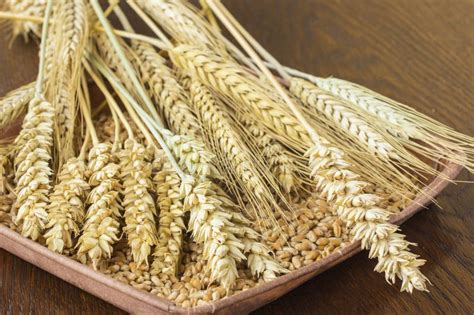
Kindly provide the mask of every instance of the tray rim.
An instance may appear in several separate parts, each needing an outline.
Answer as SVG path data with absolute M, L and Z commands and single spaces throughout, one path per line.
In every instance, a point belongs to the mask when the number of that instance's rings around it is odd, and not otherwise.
M 257 297 L 268 293 L 274 289 L 301 278 L 309 276 L 304 282 L 361 251 L 360 242 L 355 242 L 339 250 L 320 260 L 284 275 L 270 282 L 261 284 L 256 287 L 205 305 L 188 308 L 175 305 L 172 301 L 156 296 L 123 283 L 89 267 L 60 254 L 51 251 L 47 248 L 36 242 L 24 237 L 4 225 L 0 224 L 0 247 L 73 285 L 126 311 L 133 313 L 140 313 L 163 312 L 185 314 L 195 314 L 212 313 L 224 311 L 231 306 L 241 303 L 252 297 Z M 414 200 L 402 211 L 392 216 L 389 222 L 401 224 L 429 205 L 433 199 L 453 181 L 464 167 L 453 163 L 448 163 L 438 176 L 433 179 Z M 280 297 L 293 289 L 291 288 L 276 295 L 270 299 L 265 298 L 262 303 L 256 303 L 250 307 L 246 306 L 245 312 L 256 309 Z M 110 288 L 106 292 L 93 288 L 94 284 L 100 284 L 101 288 Z M 37 259 L 32 259 L 31 252 L 42 256 Z M 61 268 L 46 264 L 48 261 L 58 264 Z M 74 273 L 69 275 L 63 273 L 64 268 Z M 74 279 L 75 274 L 83 276 L 83 278 Z M 19 249 L 28 249 L 31 253 L 23 252 Z M 234 312 L 239 310 L 236 305 Z

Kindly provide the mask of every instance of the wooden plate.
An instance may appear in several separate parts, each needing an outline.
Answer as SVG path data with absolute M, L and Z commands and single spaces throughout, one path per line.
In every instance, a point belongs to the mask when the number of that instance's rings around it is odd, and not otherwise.
M 223 299 L 193 308 L 183 308 L 168 300 L 134 288 L 77 262 L 67 257 L 53 252 L 33 241 L 24 237 L 0 223 L 0 247 L 52 274 L 110 303 L 128 312 L 136 314 L 159 314 L 163 313 L 196 314 L 212 313 L 225 314 L 247 313 L 260 307 L 276 299 L 310 279 L 326 270 L 360 252 L 360 242 L 354 243 L 318 261 L 282 276 L 273 281 Z M 425 189 L 424 193 L 419 195 L 413 202 L 402 211 L 391 218 L 391 222 L 400 224 L 408 219 L 421 210 L 448 185 L 449 181 L 442 178 L 455 179 L 463 167 L 455 164 L 448 164 L 443 170 L 441 175 L 433 179 Z M 10 136 L 18 132 L 18 125 L 4 132 L 3 137 Z

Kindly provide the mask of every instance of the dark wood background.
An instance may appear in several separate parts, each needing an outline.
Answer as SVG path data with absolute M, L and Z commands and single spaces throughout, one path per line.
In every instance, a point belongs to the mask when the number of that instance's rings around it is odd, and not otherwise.
M 474 0 L 234 0 L 225 2 L 249 31 L 284 64 L 322 76 L 332 75 L 357 82 L 405 103 L 469 135 L 474 135 Z M 361 253 L 338 266 L 311 280 L 299 288 L 255 312 L 259 314 L 363 313 L 368 314 L 406 313 L 473 314 L 474 310 L 474 186 L 466 184 L 451 185 L 438 199 L 443 209 L 432 206 L 414 217 L 401 227 L 410 240 L 419 244 L 415 251 L 428 261 L 423 271 L 433 283 L 429 294 L 416 292 L 412 295 L 398 292 L 399 284 L 391 286 L 386 283 L 383 276 L 372 271 L 376 263 L 367 259 L 367 253 Z M 0 249 L 0 314 L 28 313 L 33 314 L 121 314 L 120 310 Z M 36 72 L 37 58 L 36 45 L 17 40 L 10 49 L 3 33 L 0 39 L 0 94 L 33 80 Z M 461 180 L 474 180 L 474 176 L 462 172 Z

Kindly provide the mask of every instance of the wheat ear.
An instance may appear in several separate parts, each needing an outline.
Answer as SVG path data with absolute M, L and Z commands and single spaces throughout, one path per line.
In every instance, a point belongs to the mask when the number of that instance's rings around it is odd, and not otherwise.
M 176 40 L 180 43 L 202 45 L 218 52 L 223 55 L 227 55 L 224 45 L 218 38 L 213 30 L 205 20 L 192 7 L 179 0 L 161 0 L 155 1 L 140 0 L 129 2 L 136 3 L 140 7 L 168 32 Z
M 189 106 L 189 100 L 183 89 L 178 82 L 166 64 L 164 59 L 150 46 L 141 42 L 134 46 L 136 53 L 140 60 L 140 65 L 142 77 L 145 76 L 151 95 L 153 95 L 159 107 L 163 117 L 165 118 L 172 131 L 178 134 L 198 137 L 200 134 L 198 123 L 195 116 Z
M 296 161 L 284 147 L 262 128 L 252 119 L 245 115 L 239 115 L 238 120 L 251 137 L 249 137 L 249 141 L 253 141 L 260 151 L 269 168 L 273 175 L 278 181 L 281 187 L 288 193 L 295 190 L 300 184 L 300 180 L 298 174 L 297 175 Z
M 79 158 L 73 157 L 66 161 L 57 177 L 58 182 L 55 186 L 49 198 L 50 202 L 47 208 L 48 212 L 48 219 L 47 230 L 44 236 L 46 240 L 46 244 L 50 250 L 62 253 L 64 249 L 69 249 L 73 247 L 72 236 L 78 236 L 85 215 L 84 204 L 85 198 L 89 190 L 89 185 L 86 180 L 86 172 L 87 168 L 84 161 L 80 156 Z
M 179 176 L 169 166 L 165 164 L 162 170 L 157 173 L 154 178 L 157 196 L 157 203 L 160 209 L 158 236 L 159 240 L 153 254 L 154 258 L 151 268 L 151 273 L 158 275 L 162 274 L 170 276 L 177 276 L 182 250 L 183 232 L 186 227 L 183 219 L 184 213 L 183 205 L 181 199 L 180 187 L 181 183 Z
M 440 158 L 459 164 L 463 165 L 472 172 L 474 172 L 474 150 L 473 148 L 474 138 L 460 133 L 445 125 L 405 105 L 383 96 L 369 89 L 351 82 L 334 78 L 325 79 L 312 76 L 307 77 L 321 88 L 330 92 L 346 100 L 356 108 L 362 110 L 380 120 L 382 125 L 393 135 L 399 139 L 406 147 L 415 152 L 436 161 Z
M 216 91 L 222 96 L 231 100 L 236 110 L 247 114 L 256 116 L 268 129 L 281 138 L 290 143 L 299 143 L 305 145 L 311 142 L 307 132 L 293 116 L 268 94 L 268 89 L 265 88 L 239 65 L 222 57 L 211 51 L 201 47 L 185 45 L 179 45 L 169 52 L 171 60 L 183 71 L 198 79 L 209 88 Z
M 399 227 L 388 223 L 390 212 L 377 206 L 382 200 L 377 195 L 364 193 L 364 189 L 368 187 L 368 183 L 360 179 L 359 175 L 350 170 L 350 165 L 345 159 L 343 152 L 333 147 L 326 140 L 321 139 L 319 144 L 315 146 L 308 152 L 310 168 L 317 184 L 317 188 L 321 193 L 321 197 L 326 199 L 330 203 L 336 205 L 338 214 L 348 227 L 352 227 L 351 231 L 355 240 L 362 240 L 362 249 L 370 248 L 369 257 L 378 259 L 377 272 L 385 272 L 385 277 L 393 283 L 396 277 L 402 279 L 402 290 L 412 291 L 414 287 L 419 290 L 426 290 L 426 277 L 417 269 L 424 264 L 424 260 L 417 259 L 418 256 L 409 252 L 408 247 L 411 243 L 405 241 L 403 235 L 396 233 Z
M 0 129 L 5 128 L 23 114 L 27 109 L 27 105 L 34 95 L 34 83 L 30 83 L 14 90 L 8 93 L 0 99 Z
M 161 117 L 164 117 L 169 127 L 174 133 L 199 138 L 200 132 L 198 124 L 195 116 L 188 105 L 189 101 L 187 96 L 172 72 L 166 64 L 166 60 L 158 54 L 151 45 L 140 41 L 132 41 L 132 52 L 136 55 L 135 62 L 141 76 L 141 80 L 146 83 L 149 93 L 155 99 L 160 111 Z M 130 32 L 135 32 L 123 12 L 120 8 L 116 8 L 115 12 L 125 29 Z
M 266 174 L 258 165 L 253 163 L 255 159 L 250 152 L 250 150 L 244 143 L 240 136 L 236 131 L 229 116 L 207 88 L 198 81 L 193 81 L 190 88 L 192 103 L 199 116 L 202 125 L 208 138 L 208 140 L 218 153 L 222 165 L 223 173 L 227 174 L 227 181 L 233 184 L 233 186 L 243 187 L 248 201 L 252 204 L 254 211 L 254 217 L 258 218 L 260 217 L 273 218 L 273 212 L 279 209 L 277 203 L 267 185 L 268 181 L 271 184 L 270 174 Z
M 7 0 L 6 4 L 10 12 L 16 13 L 20 13 L 24 15 L 39 17 L 43 17 L 45 15 L 46 5 L 46 0 Z M 14 39 L 19 35 L 23 36 L 26 41 L 28 39 L 28 35 L 32 34 L 39 37 L 41 36 L 41 27 L 38 23 L 27 21 L 12 21 L 12 34 Z
M 78 100 L 78 93 L 82 75 L 81 62 L 84 51 L 89 42 L 89 18 L 87 10 L 87 3 L 83 0 L 60 1 L 55 12 L 55 22 L 51 30 L 55 37 L 54 46 L 50 48 L 53 56 L 61 56 L 60 61 L 56 58 L 51 58 L 48 73 L 48 94 L 56 111 L 56 147 L 59 148 L 56 153 L 60 165 L 68 159 L 75 155 L 73 138 L 77 110 L 75 106 Z
M 216 198 L 220 201 L 220 206 L 221 210 L 226 212 L 230 217 L 229 221 L 233 224 L 227 229 L 236 235 L 239 241 L 244 244 L 244 253 L 247 258 L 247 265 L 250 269 L 253 276 L 261 278 L 266 282 L 270 281 L 276 278 L 278 274 L 283 274 L 289 272 L 284 268 L 272 257 L 272 253 L 270 249 L 257 240 L 262 237 L 251 227 L 251 222 L 242 215 L 238 208 L 225 192 L 215 185 L 212 187 L 216 194 Z
M 34 240 L 38 239 L 42 233 L 47 219 L 46 205 L 49 201 L 48 196 L 50 188 L 50 178 L 52 171 L 50 166 L 53 135 L 54 115 L 54 109 L 51 104 L 44 99 L 43 94 L 45 54 L 49 22 L 52 9 L 52 0 L 48 0 L 45 16 L 45 22 L 42 31 L 42 39 L 40 47 L 39 69 L 35 89 L 35 97 L 29 102 L 28 111 L 23 122 L 22 129 L 15 141 L 18 152 L 15 158 L 15 177 L 17 184 L 15 191 L 17 198 L 15 206 L 18 210 L 15 220 L 15 224 L 21 224 L 21 234 Z M 24 159 L 20 159 L 23 155 Z
M 116 157 L 112 151 L 112 145 L 107 143 L 98 143 L 90 150 L 89 154 L 88 171 L 91 173 L 89 183 L 92 189 L 87 198 L 86 203 L 88 207 L 82 233 L 78 241 L 77 248 L 77 257 L 82 263 L 86 263 L 91 260 L 94 268 L 97 268 L 100 262 L 104 259 L 110 258 L 113 250 L 113 246 L 119 239 L 120 229 L 119 219 L 121 215 L 121 209 L 119 192 L 121 189 L 119 178 L 120 172 L 120 166 L 115 163 Z
M 207 180 L 196 185 L 184 201 L 185 210 L 190 212 L 189 228 L 195 241 L 200 244 L 204 245 L 203 256 L 207 261 L 211 282 L 216 281 L 228 290 L 232 287 L 238 275 L 237 268 L 237 263 L 245 259 L 243 252 L 245 246 L 234 233 L 231 229 L 235 226 L 231 221 L 233 215 L 222 208 L 222 202 L 216 192 L 212 183 Z
M 129 139 L 125 141 L 124 148 L 119 154 L 123 191 L 122 189 L 123 199 L 122 204 L 125 210 L 124 214 L 125 222 L 124 232 L 126 233 L 134 261 L 135 261 L 139 267 L 142 263 L 148 264 L 148 257 L 151 252 L 151 247 L 158 244 L 155 218 L 156 212 L 153 198 L 150 193 L 152 187 L 151 176 L 150 152 L 142 145 L 134 140 Z

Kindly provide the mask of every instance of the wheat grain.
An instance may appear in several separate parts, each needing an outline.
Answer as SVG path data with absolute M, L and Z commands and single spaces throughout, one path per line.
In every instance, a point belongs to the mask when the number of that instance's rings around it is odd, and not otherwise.
M 8 93 L 0 99 L 0 129 L 4 128 L 13 122 L 24 113 L 26 112 L 28 102 L 33 98 L 34 92 L 34 83 L 30 83 L 12 91 Z
M 267 180 L 271 175 L 267 175 L 264 170 L 252 162 L 254 158 L 240 136 L 235 130 L 229 117 L 206 87 L 197 81 L 193 81 L 190 88 L 191 93 L 192 103 L 198 113 L 201 123 L 210 142 L 217 152 L 222 164 L 223 173 L 228 173 L 227 180 L 237 186 L 242 187 L 245 191 L 247 198 L 257 212 L 256 217 L 262 216 L 260 211 L 264 208 L 265 217 L 272 217 L 272 212 L 278 209 L 277 203 L 267 185 Z
M 47 206 L 48 214 L 48 222 L 46 226 L 47 230 L 44 236 L 46 240 L 46 244 L 50 250 L 62 253 L 64 249 L 69 249 L 73 247 L 72 238 L 79 236 L 80 226 L 82 225 L 85 213 L 84 204 L 86 196 L 89 190 L 89 185 L 86 180 L 86 163 L 80 158 L 70 158 L 63 166 L 57 178 L 58 183 L 55 185 L 54 189 L 49 198 L 51 203 Z
M 0 224 L 3 224 L 9 226 L 10 228 L 14 228 L 14 223 L 13 225 L 11 214 L 10 214 L 12 206 L 14 205 L 15 200 L 15 196 L 13 192 L 6 194 L 0 194 Z
M 183 237 L 183 232 L 186 227 L 183 219 L 184 213 L 183 205 L 181 201 L 180 184 L 181 182 L 178 175 L 166 163 L 162 170 L 156 174 L 154 178 L 157 194 L 157 203 L 160 209 L 158 234 L 159 240 L 153 254 L 154 258 L 151 268 L 151 274 L 160 276 L 162 274 L 174 277 L 178 275 L 178 267 L 180 262 L 182 249 Z
M 38 97 L 34 97 L 30 102 L 28 112 L 25 117 L 20 134 L 15 140 L 15 145 L 25 144 L 19 150 L 15 160 L 15 177 L 17 182 L 16 191 L 17 199 L 15 205 L 18 210 L 15 220 L 15 224 L 21 225 L 21 234 L 34 240 L 38 239 L 42 233 L 47 219 L 46 205 L 49 203 L 48 196 L 50 188 L 50 178 L 52 171 L 50 167 L 54 111 L 50 103 Z M 35 133 L 37 138 L 30 138 L 31 133 Z
M 124 214 L 125 222 L 124 232 L 127 233 L 128 243 L 131 248 L 134 261 L 135 261 L 139 267 L 142 263 L 148 264 L 148 257 L 151 252 L 151 247 L 158 243 L 155 219 L 156 212 L 153 199 L 150 194 L 151 186 L 151 175 L 150 152 L 145 147 L 134 140 L 129 139 L 125 141 L 124 148 L 119 153 L 123 194 L 123 199 L 122 204 L 125 210 Z
M 119 178 L 120 172 L 120 166 L 114 163 L 116 158 L 112 151 L 112 145 L 108 143 L 99 143 L 90 150 L 89 155 L 88 169 L 91 174 L 89 182 L 92 189 L 87 198 L 86 202 L 89 206 L 86 214 L 86 218 L 82 234 L 78 240 L 77 249 L 77 257 L 83 263 L 91 261 L 94 268 L 97 269 L 100 263 L 105 259 L 110 258 L 113 251 L 113 245 L 119 240 L 120 234 L 120 225 L 118 220 L 121 215 L 121 209 L 119 192 L 121 189 Z
M 268 164 L 270 170 L 279 183 L 282 188 L 288 193 L 295 190 L 299 186 L 300 182 L 299 178 L 296 172 L 296 161 L 292 158 L 284 147 L 275 140 L 263 129 L 259 127 L 257 123 L 245 115 L 239 115 L 238 119 L 239 119 L 243 126 L 252 137 L 249 141 L 253 141 L 260 150 L 263 157 Z
M 269 90 L 265 88 L 239 65 L 219 56 L 213 52 L 199 47 L 184 45 L 180 45 L 170 51 L 170 57 L 174 64 L 184 71 L 197 78 L 209 88 L 216 91 L 222 96 L 231 100 L 235 105 L 236 111 L 243 111 L 248 114 L 254 115 L 271 131 L 275 133 L 278 137 L 286 139 L 290 143 L 299 143 L 305 146 L 312 142 L 311 141 L 306 131 L 293 116 L 284 109 L 282 105 L 269 95 Z
M 153 95 L 158 105 L 162 115 L 166 120 L 172 131 L 177 134 L 198 137 L 200 133 L 197 121 L 188 104 L 189 102 L 188 97 L 166 64 L 164 60 L 150 45 L 143 43 L 138 43 L 132 46 L 140 61 L 139 64 L 141 71 L 143 81 L 146 82 L 149 88 L 150 95 Z

